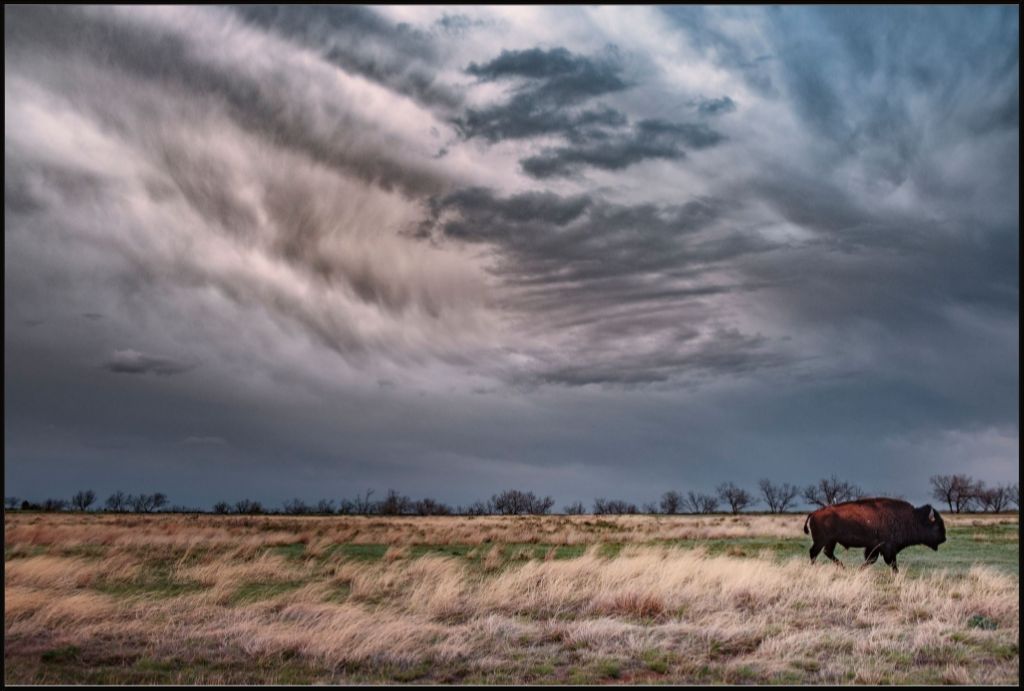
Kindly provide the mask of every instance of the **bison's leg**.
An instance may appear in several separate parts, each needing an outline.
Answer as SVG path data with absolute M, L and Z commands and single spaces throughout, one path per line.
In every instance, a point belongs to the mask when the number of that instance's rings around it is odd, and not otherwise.
M 894 573 L 898 573 L 899 572 L 896 560 L 897 554 L 895 550 L 888 546 L 884 546 L 882 552 L 883 558 L 886 564 L 891 566 Z
M 880 549 L 883 545 L 879 544 L 874 547 L 865 548 L 864 555 L 865 560 L 861 567 L 863 568 L 868 567 L 876 562 L 878 558 Z
M 811 563 L 814 563 L 823 546 L 815 542 L 810 549 L 810 559 Z
M 836 558 L 834 554 L 834 550 L 836 545 L 836 541 L 832 541 L 825 545 L 824 550 L 825 556 L 835 563 L 841 567 L 844 565 Z

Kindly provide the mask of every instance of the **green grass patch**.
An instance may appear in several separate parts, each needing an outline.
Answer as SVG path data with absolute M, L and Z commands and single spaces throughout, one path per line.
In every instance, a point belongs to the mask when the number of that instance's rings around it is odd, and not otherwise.
M 331 670 L 299 660 L 288 660 L 279 655 L 256 658 L 243 657 L 213 662 L 202 659 L 187 660 L 177 657 L 165 659 L 141 658 L 133 662 L 109 663 L 78 655 L 71 657 L 64 655 L 35 667 L 21 669 L 13 674 L 10 668 L 5 669 L 5 682 L 20 684 L 83 684 L 100 685 L 185 684 L 189 685 L 226 684 L 288 684 L 337 683 L 348 680 L 339 677 Z
M 65 645 L 43 652 L 40 658 L 43 663 L 67 663 L 77 661 L 81 655 L 81 650 L 78 646 L 70 645 Z
M 462 558 L 468 558 L 468 553 L 475 549 L 473 544 L 454 544 L 434 545 L 433 544 L 413 545 L 410 549 L 410 555 L 414 558 L 425 556 L 446 556 Z
M 1017 525 L 992 524 L 983 526 L 967 526 L 947 527 L 947 541 L 940 546 L 937 552 L 923 546 L 910 547 L 901 552 L 898 558 L 901 573 L 920 575 L 938 569 L 944 569 L 955 572 L 965 573 L 976 565 L 985 565 L 1019 577 L 1019 534 Z
M 331 602 L 339 604 L 343 603 L 348 600 L 348 599 L 351 594 L 351 584 L 348 582 L 344 582 L 333 588 L 325 598 L 325 602 Z
M 588 546 L 584 544 L 576 544 L 572 545 L 560 545 L 556 547 L 555 555 L 554 559 L 569 559 L 578 557 L 584 554 Z
M 668 672 L 671 660 L 669 655 L 657 649 L 643 651 L 642 660 L 647 669 L 657 674 L 665 674 Z
M 300 587 L 306 583 L 305 581 L 284 581 L 282 582 L 263 583 L 257 582 L 244 584 L 233 593 L 228 604 L 236 606 L 272 598 Z
M 389 546 L 385 544 L 358 544 L 347 543 L 338 545 L 334 552 L 340 554 L 348 559 L 360 561 L 377 561 L 383 558 Z
M 94 590 L 119 598 L 137 597 L 150 598 L 171 598 L 198 592 L 207 588 L 203 584 L 196 582 L 176 582 L 168 580 L 133 582 L 124 583 L 118 582 L 104 582 L 94 586 Z
M 98 591 L 116 597 L 171 598 L 200 591 L 206 588 L 203 584 L 193 581 L 179 581 L 172 577 L 176 564 L 182 556 L 164 555 L 146 560 L 137 579 L 131 581 L 101 580 L 92 587 Z
M 975 614 L 968 619 L 967 626 L 970 628 L 976 628 L 984 630 L 994 630 L 999 627 L 996 622 L 988 617 L 979 614 Z
M 166 660 L 157 660 L 149 658 L 140 658 L 133 663 L 133 668 L 138 671 L 144 673 L 154 673 L 161 674 L 170 673 L 182 668 L 184 664 L 182 660 L 177 658 Z
M 390 675 L 392 680 L 402 683 L 406 683 L 425 678 L 430 674 L 432 667 L 429 661 L 425 661 L 406 667 L 396 668 Z
M 270 553 L 276 555 L 292 560 L 300 560 L 305 556 L 306 548 L 306 544 L 301 542 L 296 542 L 288 544 L 275 546 L 270 549 Z
M 566 682 L 567 684 L 576 685 L 589 685 L 594 683 L 596 679 L 593 673 L 587 670 L 576 667 L 573 667 L 568 670 Z
M 621 664 L 617 659 L 600 660 L 594 667 L 596 675 L 601 678 L 618 679 L 621 675 Z
M 43 555 L 48 552 L 48 548 L 40 545 L 20 545 L 12 547 L 5 545 L 4 555 L 5 561 L 20 558 L 29 558 Z
M 83 544 L 69 547 L 61 548 L 55 552 L 60 556 L 65 557 L 80 557 L 88 559 L 102 559 L 105 555 L 107 550 L 106 546 L 98 545 Z
M 545 662 L 534 666 L 528 672 L 529 676 L 535 679 L 550 677 L 555 673 L 555 667 L 553 664 Z
M 776 672 L 773 676 L 768 679 L 768 683 L 774 685 L 794 685 L 804 683 L 804 676 L 798 672 L 789 670 L 785 670 L 780 672 Z

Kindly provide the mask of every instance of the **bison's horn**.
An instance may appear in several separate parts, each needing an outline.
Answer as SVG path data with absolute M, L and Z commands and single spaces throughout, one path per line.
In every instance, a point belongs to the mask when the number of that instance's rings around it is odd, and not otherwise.
M 929 515 L 929 521 L 934 523 L 936 519 L 934 509 L 931 509 Z

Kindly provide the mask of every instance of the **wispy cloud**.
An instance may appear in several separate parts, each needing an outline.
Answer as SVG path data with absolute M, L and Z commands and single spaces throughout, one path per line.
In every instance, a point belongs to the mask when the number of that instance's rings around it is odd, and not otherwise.
M 111 357 L 103 363 L 102 367 L 110 372 L 126 374 L 144 374 L 171 375 L 184 373 L 194 368 L 195 364 L 170 358 L 153 355 L 149 355 L 130 349 L 114 350 Z

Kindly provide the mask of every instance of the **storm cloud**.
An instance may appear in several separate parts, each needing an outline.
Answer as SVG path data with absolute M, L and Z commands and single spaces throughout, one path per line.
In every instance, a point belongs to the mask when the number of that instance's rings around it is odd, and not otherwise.
M 616 133 L 596 131 L 572 138 L 572 146 L 545 148 L 541 154 L 521 160 L 523 171 L 532 177 L 540 179 L 571 174 L 584 166 L 590 166 L 606 170 L 619 170 L 646 159 L 679 159 L 685 156 L 684 146 L 696 149 L 706 148 L 722 142 L 724 137 L 702 123 L 688 123 L 678 124 L 655 120 L 641 120 L 633 130 Z
M 175 503 L 349 496 L 373 486 L 465 504 L 509 486 L 555 495 L 560 504 L 615 493 L 635 502 L 651 501 L 667 488 L 707 490 L 728 479 L 753 490 L 761 476 L 799 483 L 835 473 L 870 490 L 924 500 L 928 474 L 965 470 L 994 483 L 1017 480 L 1019 368 L 1019 30 L 1016 10 L 1006 7 L 578 7 L 524 8 L 340 7 L 13 7 L 5 7 L 5 471 L 10 493 L 37 498 L 82 489 L 167 492 Z
M 181 362 L 171 358 L 144 354 L 130 349 L 114 350 L 112 356 L 101 366 L 111 372 L 129 374 L 147 374 L 168 375 L 179 374 L 192 369 L 195 365 L 191 363 Z
M 622 68 L 617 52 L 609 47 L 603 56 L 592 58 L 576 55 L 563 48 L 545 50 L 536 48 L 522 51 L 504 51 L 497 57 L 482 65 L 471 63 L 465 71 L 485 82 L 516 80 L 522 83 L 512 89 L 512 96 L 505 101 L 479 108 L 469 107 L 463 115 L 453 121 L 465 139 L 480 137 L 492 143 L 506 139 L 518 139 L 553 134 L 572 136 L 582 128 L 618 127 L 626 123 L 625 115 L 605 105 L 584 109 L 573 108 L 601 95 L 625 89 L 630 85 L 621 77 Z
M 676 123 L 655 119 L 644 119 L 632 124 L 623 112 L 602 104 L 586 108 L 578 107 L 596 97 L 628 89 L 632 84 L 624 79 L 622 59 L 615 46 L 608 46 L 600 57 L 591 58 L 573 54 L 566 49 L 505 51 L 486 64 L 471 63 L 465 71 L 485 82 L 519 79 L 521 83 L 507 101 L 481 108 L 468 108 L 464 116 L 453 121 L 465 139 L 480 137 L 492 143 L 508 139 L 522 139 L 557 134 L 566 140 L 562 146 L 544 148 L 541 153 L 521 160 L 522 169 L 527 175 L 539 179 L 571 175 L 588 166 L 608 170 L 618 170 L 647 159 L 677 159 L 685 156 L 684 146 L 699 150 L 720 143 L 724 137 L 704 123 Z M 726 108 L 733 103 L 726 97 L 710 110 Z

